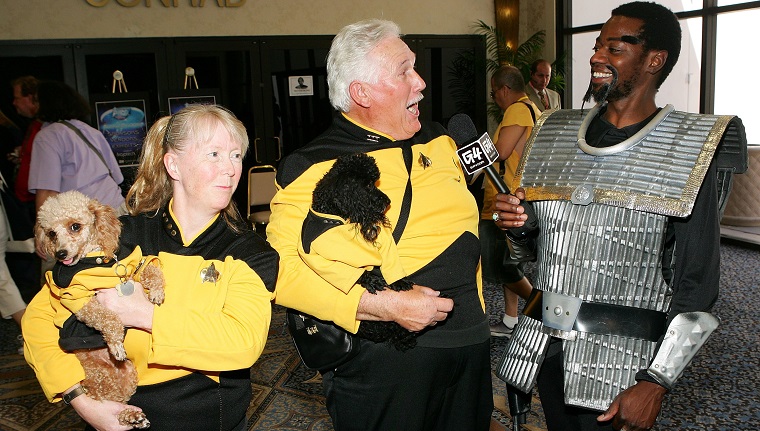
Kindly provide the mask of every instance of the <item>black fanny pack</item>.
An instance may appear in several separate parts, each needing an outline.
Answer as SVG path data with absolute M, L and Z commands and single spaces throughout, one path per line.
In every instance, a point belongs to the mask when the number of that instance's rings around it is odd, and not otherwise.
M 304 364 L 307 368 L 324 372 L 334 369 L 339 365 L 350 360 L 359 353 L 360 345 L 358 337 L 348 332 L 329 321 L 323 321 L 311 316 L 289 308 L 286 313 L 287 328 L 294 342 L 295 347 Z

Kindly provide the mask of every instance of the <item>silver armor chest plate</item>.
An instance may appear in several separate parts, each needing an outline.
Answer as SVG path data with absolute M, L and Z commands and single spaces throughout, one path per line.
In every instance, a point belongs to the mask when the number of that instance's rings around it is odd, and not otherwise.
M 589 301 L 666 311 L 669 304 L 669 291 L 662 275 L 662 244 L 667 220 L 665 216 L 628 209 L 597 204 L 583 206 L 564 201 L 536 201 L 534 207 L 542 226 L 538 240 L 538 254 L 536 275 L 534 286 L 540 290 L 563 294 Z
M 672 111 L 639 140 L 624 150 L 601 155 L 587 154 L 578 147 L 578 133 L 586 111 L 561 110 L 546 114 L 540 118 L 527 145 L 517 173 L 528 200 L 533 201 L 540 227 L 535 287 L 541 291 L 557 293 L 596 303 L 613 304 L 666 312 L 670 304 L 670 290 L 662 275 L 663 240 L 669 216 L 684 217 L 690 214 L 700 187 L 730 117 L 698 115 Z M 635 373 L 648 367 L 657 343 L 651 341 L 606 334 L 595 334 L 573 331 L 572 336 L 564 337 L 565 403 L 597 410 L 605 410 L 617 394 L 634 383 Z M 527 315 L 522 316 L 496 373 L 508 383 L 526 393 L 532 389 L 550 336 L 558 334 Z

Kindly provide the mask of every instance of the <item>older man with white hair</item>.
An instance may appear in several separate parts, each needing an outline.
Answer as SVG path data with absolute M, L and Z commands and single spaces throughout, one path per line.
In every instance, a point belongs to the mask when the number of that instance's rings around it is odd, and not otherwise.
M 440 125 L 419 121 L 419 105 L 426 84 L 414 69 L 415 55 L 399 36 L 399 26 L 389 21 L 369 20 L 345 26 L 333 40 L 327 64 L 330 101 L 337 111 L 333 123 L 326 132 L 282 161 L 277 176 L 279 190 L 272 203 L 272 214 L 267 231 L 268 240 L 282 256 L 276 295 L 276 302 L 334 323 L 355 334 L 362 321 L 392 321 L 417 334 L 415 347 L 403 352 L 388 344 L 359 339 L 361 349 L 357 356 L 323 373 L 327 406 L 336 430 L 488 430 L 493 405 L 489 355 L 489 328 L 483 301 L 479 262 L 478 209 L 456 156 L 456 145 Z M 392 201 L 386 214 L 391 226 L 403 225 L 397 244 L 400 265 L 415 284 L 411 291 L 395 292 L 388 289 L 372 294 L 357 284 L 341 291 L 298 257 L 301 230 L 310 207 L 312 190 L 339 156 L 365 152 L 376 160 L 381 173 L 378 186 Z M 408 215 L 401 215 L 405 194 L 409 198 Z

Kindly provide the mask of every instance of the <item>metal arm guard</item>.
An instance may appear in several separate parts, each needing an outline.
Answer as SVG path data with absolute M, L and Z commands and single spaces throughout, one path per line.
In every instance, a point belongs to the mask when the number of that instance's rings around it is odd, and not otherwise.
M 719 320 L 710 313 L 702 312 L 679 313 L 672 321 L 667 330 L 662 343 L 651 365 L 648 369 L 648 374 L 666 388 L 671 389 L 675 382 L 681 375 L 696 353 L 704 344 L 709 336 L 719 326 Z

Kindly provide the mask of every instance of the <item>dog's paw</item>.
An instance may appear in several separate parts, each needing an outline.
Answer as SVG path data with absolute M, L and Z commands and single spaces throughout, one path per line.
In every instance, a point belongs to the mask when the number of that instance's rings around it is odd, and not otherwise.
M 144 412 L 132 409 L 124 409 L 119 413 L 118 418 L 120 424 L 126 426 L 131 426 L 137 429 L 145 429 L 150 427 L 150 422 Z
M 165 292 L 163 288 L 153 288 L 155 289 L 151 289 L 148 293 L 148 299 L 154 304 L 159 305 L 163 303 L 165 298 Z
M 385 290 L 385 285 L 375 285 L 377 286 L 370 285 L 366 285 L 365 288 L 370 294 L 375 294 L 379 291 Z
M 365 271 L 360 277 L 357 281 L 357 283 L 364 287 L 369 293 L 374 294 L 379 291 L 385 290 L 387 285 L 384 279 L 380 274 L 378 269 L 378 271 Z
M 396 291 L 405 291 L 412 290 L 414 283 L 410 280 L 406 278 L 402 278 L 402 279 L 395 281 L 397 282 L 392 283 L 388 286 L 391 290 Z
M 112 344 L 107 347 L 109 347 L 109 351 L 116 360 L 120 361 L 124 361 L 126 358 L 126 352 L 123 344 L 122 343 L 118 343 L 116 344 Z
M 162 304 L 165 298 L 164 286 L 165 282 L 161 269 L 153 265 L 148 265 L 143 269 L 142 282 L 144 288 L 148 289 L 148 299 L 154 304 L 158 305 Z

